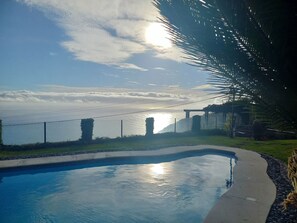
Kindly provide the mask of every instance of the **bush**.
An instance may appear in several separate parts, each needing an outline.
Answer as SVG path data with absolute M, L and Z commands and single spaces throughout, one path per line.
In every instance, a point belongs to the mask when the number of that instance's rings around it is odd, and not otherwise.
M 253 123 L 252 128 L 253 132 L 253 136 L 255 140 L 263 140 L 265 137 L 265 133 L 266 129 L 264 125 L 259 121 L 255 120 Z
M 91 142 L 92 140 L 93 131 L 93 127 L 94 119 L 88 118 L 90 119 L 82 119 L 81 122 L 81 129 L 82 133 L 81 140 L 83 142 Z
M 286 210 L 289 205 L 295 206 L 293 207 L 297 208 L 297 149 L 295 149 L 292 154 L 290 158 L 289 156 L 288 163 L 288 176 L 292 183 L 292 185 L 294 189 L 294 191 L 293 191 L 286 196 L 288 197 L 284 200 L 283 205 Z

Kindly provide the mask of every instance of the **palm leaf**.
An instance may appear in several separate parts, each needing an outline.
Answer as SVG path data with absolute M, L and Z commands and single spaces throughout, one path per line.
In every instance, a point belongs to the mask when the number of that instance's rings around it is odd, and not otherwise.
M 210 81 L 221 93 L 228 94 L 231 85 L 237 89 L 237 97 L 243 97 L 248 99 L 257 106 L 263 117 L 278 126 L 297 129 L 297 93 L 294 83 L 296 64 L 296 47 L 295 34 L 288 35 L 288 28 L 297 27 L 295 8 L 290 7 L 290 3 L 281 0 L 273 1 L 237 0 L 183 0 L 179 1 L 167 0 L 155 0 L 154 3 L 162 15 L 160 19 L 165 25 L 172 37 L 173 42 L 184 51 L 192 65 L 205 69 L 213 74 Z

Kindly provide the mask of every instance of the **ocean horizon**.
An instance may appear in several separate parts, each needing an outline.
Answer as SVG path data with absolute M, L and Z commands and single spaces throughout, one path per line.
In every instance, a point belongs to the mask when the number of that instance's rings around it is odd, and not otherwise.
M 150 117 L 154 117 L 154 134 L 170 132 L 178 132 L 176 133 L 191 131 L 192 119 L 185 119 L 185 113 L 181 111 L 170 112 L 166 111 L 155 112 L 142 112 L 126 115 L 106 115 L 99 118 L 94 117 L 93 139 L 100 138 L 113 138 L 140 135 L 145 135 L 146 131 L 145 120 Z M 2 129 L 3 143 L 6 145 L 18 145 L 40 143 L 44 143 L 44 122 L 40 121 L 35 123 L 11 124 L 4 124 Z M 61 119 L 46 122 L 46 142 L 62 142 L 79 140 L 81 137 L 81 126 L 80 128 L 81 119 L 73 119 L 63 120 L 62 117 L 66 114 L 62 114 Z M 210 114 L 209 117 L 208 124 L 206 124 L 205 116 L 201 115 L 201 129 L 205 129 L 224 128 L 223 115 L 221 114 Z M 85 118 L 93 118 L 91 117 L 82 117 Z M 28 115 L 26 119 L 30 118 Z M 197 115 L 194 112 L 193 115 Z
M 164 128 L 168 132 L 174 132 L 174 123 L 179 121 L 185 118 L 184 111 L 178 112 L 148 112 L 126 115 L 122 115 L 110 117 L 94 118 L 93 139 L 98 138 L 114 138 L 121 137 L 121 122 L 122 124 L 122 136 L 145 135 L 145 119 L 149 117 L 154 117 L 154 133 L 160 133 Z M 4 122 L 2 129 L 3 144 L 8 145 L 17 145 L 39 143 L 44 143 L 44 121 L 34 119 L 34 117 L 27 116 L 24 120 L 19 119 L 19 123 L 11 123 Z M 81 118 L 64 120 L 66 114 L 62 114 L 60 120 L 57 116 L 57 120 L 49 121 L 46 122 L 46 138 L 47 142 L 57 142 L 72 141 L 80 139 L 81 135 L 81 130 L 80 126 Z M 183 132 L 187 130 L 183 126 L 182 130 L 177 127 L 176 132 Z

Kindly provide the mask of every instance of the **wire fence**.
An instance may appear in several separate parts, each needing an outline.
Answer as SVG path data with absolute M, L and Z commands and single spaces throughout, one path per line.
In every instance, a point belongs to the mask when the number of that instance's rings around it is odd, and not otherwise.
M 72 120 L 66 120 L 60 121 L 20 124 L 2 125 L 2 132 L 3 144 L 8 145 L 18 145 L 51 142 L 58 142 L 75 141 L 81 138 L 81 119 L 74 119 Z M 94 118 L 93 135 L 93 139 L 100 138 L 113 138 L 140 135 L 145 135 L 146 131 L 145 121 L 146 117 L 138 118 L 135 116 L 131 115 L 123 119 L 114 119 L 113 117 L 99 118 Z M 160 114 L 154 117 L 154 133 L 160 133 L 177 132 L 177 133 L 190 131 L 192 127 L 192 118 L 177 118 Z M 223 129 L 225 122 L 223 114 L 218 113 L 218 114 L 213 113 L 207 117 L 201 116 L 200 129 Z
M 27 124 L 7 125 L 2 125 L 3 144 L 8 145 L 16 145 L 51 142 L 62 142 L 79 140 L 81 137 L 81 120 L 69 120 L 71 121 L 48 122 Z M 145 120 L 122 119 L 120 120 L 111 119 L 105 120 L 99 119 L 95 119 L 93 129 L 93 139 L 100 138 L 113 138 L 137 135 L 145 135 L 146 130 L 145 124 Z M 154 133 L 165 132 L 182 132 L 190 130 L 174 127 L 175 119 L 169 121 L 166 119 L 166 123 L 156 122 L 155 123 Z
M 2 139 L 4 145 L 17 145 L 38 143 L 51 142 L 62 142 L 79 140 L 81 137 L 80 119 L 71 119 L 67 120 L 43 122 L 19 124 L 6 124 L 2 125 Z M 154 113 L 162 110 L 170 113 L 172 108 L 193 104 L 214 99 L 222 98 L 225 96 L 218 96 L 216 95 L 199 101 L 182 103 L 168 106 L 124 113 L 112 114 L 94 117 L 91 118 L 94 119 L 93 139 L 98 138 L 113 138 L 145 134 L 145 118 L 137 118 L 140 113 L 144 117 L 146 113 Z M 160 117 L 156 116 L 155 118 L 154 133 L 177 132 L 185 132 L 190 130 L 192 123 L 191 119 L 183 119 L 182 116 L 176 117 L 172 116 L 166 117 L 161 115 Z M 219 114 L 211 114 L 207 117 L 202 115 L 201 122 L 201 129 L 223 129 L 224 127 L 225 121 L 223 116 Z M 124 115 L 125 119 L 118 119 Z

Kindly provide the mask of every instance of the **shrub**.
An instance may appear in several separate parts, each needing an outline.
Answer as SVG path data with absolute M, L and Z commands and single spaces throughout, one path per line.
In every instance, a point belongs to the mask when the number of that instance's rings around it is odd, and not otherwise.
M 292 185 L 294 189 L 292 192 L 287 195 L 287 197 L 282 204 L 286 210 L 288 206 L 291 205 L 297 208 L 297 149 L 295 149 L 290 157 L 289 156 L 288 163 L 288 176 L 292 183 Z
M 235 125 L 235 114 L 233 117 L 233 123 L 232 122 L 232 114 L 230 113 L 228 113 L 226 117 L 226 120 L 224 126 L 224 130 L 227 135 L 227 136 L 232 137 L 234 137 L 235 132 L 234 130 L 236 129 L 233 129 Z M 233 125 L 232 127 L 232 123 Z
M 263 140 L 265 137 L 265 133 L 266 129 L 264 125 L 260 121 L 254 120 L 252 127 L 253 132 L 253 136 L 255 140 Z

